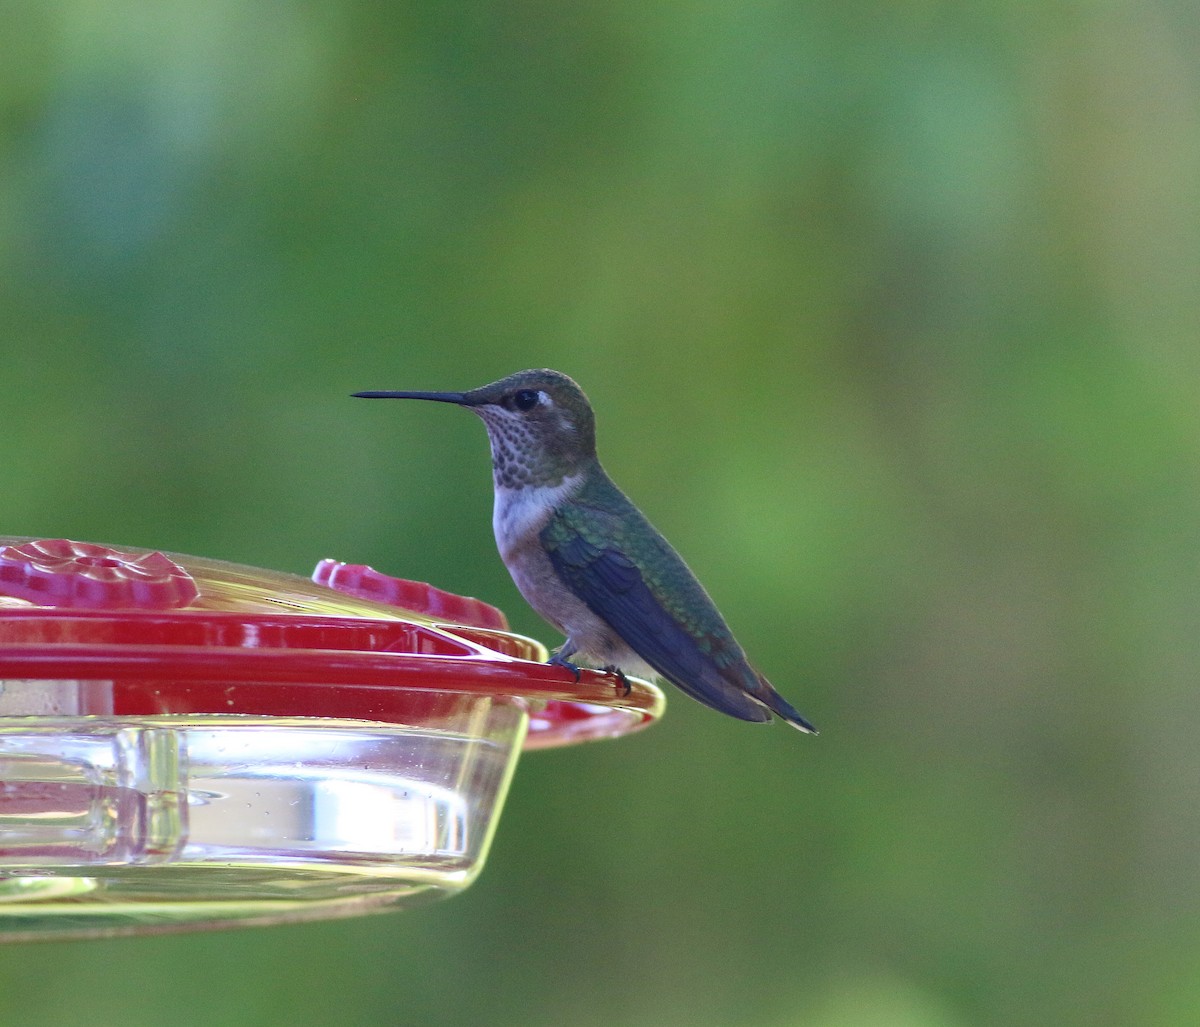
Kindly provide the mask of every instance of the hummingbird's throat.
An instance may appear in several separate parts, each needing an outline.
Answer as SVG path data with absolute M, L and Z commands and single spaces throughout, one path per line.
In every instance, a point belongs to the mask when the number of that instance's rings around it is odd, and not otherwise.
M 535 430 L 525 423 L 511 418 L 493 408 L 484 407 L 475 409 L 485 422 L 489 435 L 492 456 L 494 484 L 499 488 L 513 489 L 559 485 L 572 470 L 567 459 L 552 446 L 546 446 Z

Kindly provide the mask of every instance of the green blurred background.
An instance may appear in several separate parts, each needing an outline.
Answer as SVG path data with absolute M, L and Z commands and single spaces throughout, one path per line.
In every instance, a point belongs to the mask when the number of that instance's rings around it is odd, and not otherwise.
M 329 555 L 493 600 L 523 633 L 560 641 L 520 600 L 492 546 L 486 436 L 476 420 L 451 409 L 351 402 L 359 388 L 465 389 L 527 366 L 556 366 L 579 379 L 597 407 L 605 466 L 692 562 L 757 663 L 823 732 L 817 740 L 724 719 L 675 694 L 662 724 L 634 738 L 527 756 L 520 767 L 486 872 L 463 897 L 405 914 L 299 927 L 0 949 L 0 1021 L 6 1025 L 647 1024 L 850 1027 L 1200 1023 L 1200 697 L 1200 404 L 1200 7 L 1186 2 L 777 3 L 120 2 L 6 0 L 0 80 L 0 398 L 7 418 L 0 472 L 4 532 L 138 544 L 303 572 Z

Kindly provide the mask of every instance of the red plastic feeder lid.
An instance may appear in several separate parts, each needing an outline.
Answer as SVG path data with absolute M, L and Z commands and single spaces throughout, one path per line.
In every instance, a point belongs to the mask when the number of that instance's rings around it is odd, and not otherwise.
M 0 679 L 112 681 L 112 715 L 210 714 L 325 717 L 436 725 L 447 706 L 475 694 L 527 703 L 531 718 L 525 748 L 547 747 L 628 733 L 660 717 L 665 702 L 658 689 L 634 679 L 626 696 L 609 675 L 585 670 L 577 683 L 569 671 L 544 664 L 548 653 L 538 642 L 509 632 L 503 614 L 487 604 L 415 582 L 392 578 L 364 566 L 321 561 L 312 582 L 298 576 L 194 557 L 52 539 L 0 538 Z
M 313 581 L 341 592 L 388 605 L 421 612 L 428 616 L 453 623 L 502 631 L 508 631 L 507 618 L 499 609 L 476 599 L 447 592 L 424 583 L 392 577 L 365 565 L 354 565 L 326 559 L 319 562 L 313 574 Z
M 180 566 L 159 552 L 125 553 L 103 546 L 60 539 L 47 539 L 0 546 L 0 595 L 21 599 L 43 606 L 66 607 L 167 609 L 185 607 L 198 598 L 199 590 L 193 578 Z

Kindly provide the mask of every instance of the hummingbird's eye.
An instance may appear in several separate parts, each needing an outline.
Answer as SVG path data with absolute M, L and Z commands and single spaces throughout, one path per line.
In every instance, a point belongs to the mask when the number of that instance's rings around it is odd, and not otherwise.
M 529 389 L 522 389 L 513 394 L 512 399 L 512 403 L 515 408 L 520 411 L 529 411 L 538 404 L 539 396 L 537 391 Z

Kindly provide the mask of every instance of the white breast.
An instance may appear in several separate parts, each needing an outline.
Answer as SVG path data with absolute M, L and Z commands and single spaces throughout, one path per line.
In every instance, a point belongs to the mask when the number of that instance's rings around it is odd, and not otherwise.
M 536 487 L 530 486 L 512 489 L 497 485 L 495 489 L 493 524 L 495 539 L 502 557 L 506 559 L 541 531 L 558 505 L 576 491 L 580 485 L 582 476 L 568 476 L 557 486 Z

